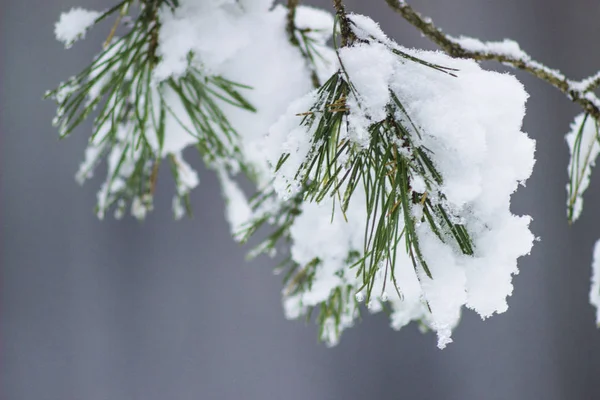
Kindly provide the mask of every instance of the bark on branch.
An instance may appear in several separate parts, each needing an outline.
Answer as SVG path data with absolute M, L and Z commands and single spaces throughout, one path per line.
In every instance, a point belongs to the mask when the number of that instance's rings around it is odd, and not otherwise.
M 467 58 L 479 61 L 488 60 L 493 60 L 525 71 L 550 84 L 562 92 L 572 101 L 580 105 L 586 113 L 600 121 L 600 99 L 592 92 L 600 86 L 600 72 L 590 77 L 580 81 L 572 81 L 558 71 L 550 68 L 534 60 L 525 52 L 521 50 L 516 42 L 507 40 L 500 42 L 482 42 L 477 39 L 464 37 L 456 38 L 447 35 L 434 25 L 430 18 L 423 17 L 403 0 L 386 0 L 387 4 L 395 11 L 437 45 L 450 56 L 460 58 Z

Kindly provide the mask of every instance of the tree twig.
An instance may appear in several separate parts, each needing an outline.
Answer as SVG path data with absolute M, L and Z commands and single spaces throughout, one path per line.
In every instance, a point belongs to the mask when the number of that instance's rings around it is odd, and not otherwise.
M 351 45 L 355 38 L 355 36 L 350 26 L 350 22 L 347 16 L 344 5 L 342 0 L 333 0 L 333 3 L 340 26 L 340 30 L 342 42 L 342 47 Z
M 387 4 L 395 11 L 437 45 L 450 56 L 460 58 L 467 58 L 479 61 L 492 60 L 523 70 L 552 85 L 563 93 L 572 101 L 580 105 L 584 111 L 597 120 L 600 120 L 600 99 L 592 92 L 600 86 L 600 72 L 586 79 L 579 81 L 569 80 L 565 75 L 534 60 L 526 53 L 519 48 L 517 43 L 509 40 L 501 42 L 482 42 L 476 39 L 464 37 L 454 38 L 444 33 L 434 25 L 430 18 L 423 17 L 403 0 L 386 0 Z
M 296 10 L 299 4 L 299 0 L 287 0 L 287 6 L 288 10 L 287 17 L 286 32 L 287 30 L 289 41 L 295 46 L 301 46 L 295 33 L 296 29 L 295 22 Z

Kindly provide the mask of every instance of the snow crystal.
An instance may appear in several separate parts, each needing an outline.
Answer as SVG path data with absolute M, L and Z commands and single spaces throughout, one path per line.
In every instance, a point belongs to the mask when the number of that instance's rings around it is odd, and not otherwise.
M 245 1 L 237 12 L 231 2 L 201 2 L 185 0 L 174 13 L 164 11 L 158 50 L 161 60 L 154 72 L 156 81 L 183 75 L 189 63 L 188 54 L 193 53 L 192 64 L 208 74 L 219 75 L 252 88 L 241 93 L 258 111 L 253 113 L 225 102 L 217 101 L 233 128 L 238 132 L 244 161 L 255 169 L 258 187 L 266 186 L 269 181 L 267 161 L 262 150 L 264 136 L 269 128 L 286 109 L 291 102 L 311 89 L 310 77 L 300 51 L 290 44 L 286 34 L 286 9 L 280 6 L 268 11 L 271 1 Z M 328 37 L 329 33 L 317 33 L 327 18 L 322 12 L 299 6 L 296 14 L 307 28 L 312 26 L 310 16 L 317 16 L 313 35 L 317 46 L 323 46 Z M 326 53 L 325 58 L 334 58 Z M 264 60 L 269 60 L 267 69 Z M 323 47 L 323 52 L 331 52 Z
M 294 100 L 304 95 L 312 89 L 310 75 L 300 51 L 290 43 L 285 33 L 287 10 L 281 6 L 277 6 L 267 13 L 247 15 L 244 23 L 237 25 L 238 35 L 247 37 L 252 45 L 240 49 L 236 56 L 222 66 L 222 74 L 229 79 L 253 87 L 244 93 L 245 97 L 258 111 L 251 113 L 227 104 L 221 106 L 236 130 L 240 133 L 241 147 L 245 161 L 253 167 L 257 173 L 258 187 L 268 186 L 271 181 L 265 146 L 272 146 L 264 136 L 269 132 L 269 128 L 286 110 Z M 313 43 L 321 55 L 327 60 L 333 60 L 333 52 L 324 46 L 325 36 L 312 36 L 317 42 Z M 299 15 L 312 14 L 300 6 L 297 10 Z M 326 63 L 317 65 L 323 68 L 332 67 Z M 295 117 L 298 123 L 301 118 Z M 264 66 L 267 59 L 268 65 Z M 304 109 L 298 112 L 308 111 Z
M 149 195 L 145 195 L 141 197 L 138 196 L 134 197 L 131 206 L 131 213 L 136 219 L 140 220 L 145 219 L 146 215 L 152 210 L 152 197 Z
M 71 47 L 74 42 L 85 37 L 86 32 L 95 22 L 95 21 L 102 13 L 95 11 L 87 10 L 82 8 L 76 7 L 67 12 L 62 13 L 59 20 L 55 25 L 54 34 L 55 32 L 56 39 L 64 43 L 66 48 Z
M 299 125 L 303 118 L 301 114 L 309 112 L 310 108 L 314 103 L 317 97 L 317 91 L 315 90 L 293 102 L 279 120 L 271 126 L 267 135 L 264 140 L 265 156 L 270 166 L 274 166 L 278 165 L 280 157 L 284 154 L 289 154 L 286 162 L 282 164 L 279 170 L 274 172 L 275 178 L 272 185 L 279 196 L 286 200 L 297 194 L 302 185 L 294 179 L 290 179 L 300 167 L 304 161 L 310 149 L 310 140 L 307 140 L 307 135 L 305 127 Z
M 455 271 L 455 277 L 443 278 L 449 286 L 464 273 L 465 278 L 466 306 L 476 311 L 484 318 L 507 310 L 506 297 L 512 293 L 511 275 L 517 273 L 517 259 L 530 251 L 534 238 L 528 228 L 530 218 L 513 216 L 510 210 L 510 196 L 531 174 L 534 162 L 534 141 L 521 131 L 527 95 L 523 87 L 513 76 L 483 70 L 474 61 L 453 59 L 441 53 L 404 50 L 412 55 L 430 63 L 457 69 L 456 78 L 413 62 L 399 63 L 396 74 L 404 78 L 393 81 L 391 86 L 415 124 L 421 128 L 423 146 L 432 151 L 432 159 L 444 178 L 442 189 L 447 207 L 462 217 L 464 224 L 474 240 L 475 256 L 469 256 L 448 254 L 447 258 L 428 261 L 434 281 L 438 280 L 433 263 L 447 265 L 449 271 Z M 458 314 L 458 306 L 438 314 L 431 303 L 433 325 L 447 320 L 441 325 L 450 327 Z M 433 235 L 421 236 L 423 251 L 434 242 L 441 245 Z M 427 252 L 428 256 L 441 253 L 441 249 Z M 448 303 L 456 297 L 442 294 Z M 425 290 L 425 297 L 429 299 L 432 290 Z M 439 291 L 448 290 L 445 284 L 439 286 Z M 442 336 L 440 346 L 448 339 Z M 455 263 L 458 269 L 449 268 Z

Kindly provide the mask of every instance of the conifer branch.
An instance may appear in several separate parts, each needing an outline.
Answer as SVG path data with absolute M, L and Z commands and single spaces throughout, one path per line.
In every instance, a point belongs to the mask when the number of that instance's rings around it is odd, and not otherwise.
M 157 54 L 160 27 L 159 10 L 163 7 L 174 11 L 178 4 L 176 0 L 150 0 L 142 1 L 127 32 L 121 37 L 115 37 L 116 28 L 131 11 L 133 0 L 126 0 L 118 3 L 96 19 L 94 24 L 116 13 L 116 20 L 105 41 L 102 52 L 88 67 L 55 89 L 45 94 L 57 102 L 57 114 L 53 122 L 58 127 L 61 138 L 67 137 L 85 120 L 97 112 L 85 159 L 77 175 L 77 180 L 81 183 L 91 176 L 93 170 L 105 157 L 108 161 L 108 176 L 98 196 L 97 212 L 100 218 L 111 205 L 117 205 L 117 215 L 122 215 L 125 206 L 131 201 L 133 215 L 142 219 L 151 208 L 161 159 L 167 155 L 163 146 L 166 140 L 168 119 L 175 121 L 184 131 L 197 140 L 196 146 L 208 166 L 220 161 L 238 163 L 241 158 L 237 144 L 237 135 L 219 104 L 224 102 L 251 112 L 256 111 L 239 92 L 250 88 L 219 76 L 211 76 L 195 65 L 194 54 L 189 54 L 187 72 L 179 77 L 171 77 L 159 82 L 154 79 L 154 69 L 160 60 Z M 176 204 L 189 203 L 190 177 L 187 165 L 174 154 L 168 154 L 177 187 Z M 183 111 L 174 111 L 178 100 Z M 168 92 L 175 95 L 170 101 L 165 98 Z M 175 211 L 176 216 L 180 217 L 184 211 Z
M 440 189 L 444 179 L 431 160 L 432 155 L 428 149 L 417 144 L 421 134 L 419 128 L 415 126 L 399 98 L 390 90 L 391 101 L 386 108 L 386 117 L 382 120 L 371 120 L 368 129 L 371 139 L 367 147 L 362 148 L 345 137 L 350 111 L 347 100 L 353 98 L 360 104 L 362 96 L 357 91 L 340 58 L 340 69 L 318 89 L 316 100 L 310 110 L 298 115 L 303 117 L 301 123 L 313 136 L 307 157 L 296 173 L 294 179 L 300 182 L 305 201 L 320 203 L 327 197 L 339 200 L 340 209 L 345 217 L 352 197 L 357 190 L 364 190 L 366 197 L 366 211 L 365 238 L 362 256 L 349 265 L 356 267 L 356 276 L 362 276 L 362 286 L 357 290 L 366 292 L 366 301 L 370 301 L 377 271 L 383 265 L 390 270 L 394 280 L 396 253 L 403 240 L 415 270 L 422 269 L 429 278 L 433 278 L 421 249 L 416 229 L 422 222 L 426 222 L 441 242 L 455 243 L 458 249 L 465 255 L 474 255 L 472 239 L 464 226 L 453 221 L 459 220 L 443 205 L 444 195 Z M 412 56 L 391 45 L 387 45 L 389 51 L 396 56 L 452 76 L 453 69 L 430 63 Z M 412 188 L 412 181 L 416 176 L 425 182 L 426 192 L 418 192 Z M 355 32 L 352 36 L 364 43 L 382 43 L 373 37 L 357 37 Z M 291 154 L 285 153 L 280 159 L 276 167 L 276 171 L 282 167 Z M 414 209 L 422 210 L 421 217 L 415 217 Z M 348 26 L 353 30 L 354 22 L 348 18 Z
M 102 14 L 84 10 L 77 32 L 64 31 L 56 37 L 69 46 L 96 23 L 112 15 L 114 22 L 99 56 L 83 71 L 47 94 L 59 104 L 55 122 L 64 138 L 89 117 L 95 116 L 91 140 L 78 176 L 82 182 L 100 161 L 107 160 L 108 174 L 98 198 L 98 216 L 114 205 L 120 216 L 129 202 L 134 216 L 142 219 L 151 208 L 159 168 L 170 168 L 177 186 L 173 207 L 176 217 L 190 212 L 189 191 L 199 183 L 195 171 L 182 159 L 181 151 L 193 143 L 208 166 L 217 170 L 228 205 L 227 216 L 236 240 L 246 242 L 260 230 L 271 227 L 265 238 L 249 255 L 274 255 L 284 247 L 284 257 L 276 272 L 283 272 L 283 297 L 288 318 L 314 317 L 320 329 L 319 337 L 332 346 L 359 315 L 362 301 L 372 313 L 387 308 L 398 316 L 392 324 L 396 329 L 415 319 L 437 330 L 440 348 L 446 345 L 464 304 L 486 317 L 505 308 L 505 298 L 513 290 L 509 280 L 515 269 L 490 261 L 503 246 L 486 246 L 492 239 L 516 236 L 524 241 L 506 262 L 526 253 L 530 234 L 526 223 L 505 228 L 504 220 L 494 218 L 503 201 L 486 206 L 492 196 L 507 200 L 509 185 L 499 189 L 480 185 L 480 181 L 495 182 L 496 170 L 503 171 L 502 180 L 518 183 L 529 177 L 534 147 L 519 129 L 526 93 L 513 76 L 501 76 L 508 85 L 494 85 L 499 74 L 489 73 L 490 90 L 471 100 L 468 74 L 482 70 L 473 62 L 408 50 L 388 38 L 369 17 L 347 14 L 342 0 L 332 0 L 337 16 L 300 6 L 300 0 L 287 0 L 287 13 L 262 2 L 251 13 L 221 2 L 198 10 L 173 0 L 123 0 Z M 228 28 L 227 35 L 251 37 L 244 46 L 192 46 L 192 40 L 212 39 L 212 23 L 194 25 L 198 33 L 184 29 L 199 17 L 212 22 L 211 8 L 224 23 L 239 22 L 240 29 Z M 492 52 L 465 47 L 461 39 L 447 37 L 415 13 L 414 23 L 424 23 L 434 39 L 466 57 L 493 60 Z M 592 91 L 600 85 L 600 73 L 580 82 L 564 81 L 597 109 Z M 227 179 L 241 170 L 257 185 L 258 192 L 248 203 L 242 190 Z M 546 75 L 560 89 L 562 76 L 521 54 L 525 67 Z M 505 284 L 484 292 L 470 282 L 463 265 L 476 272 L 476 282 L 492 283 L 502 271 Z M 573 191 L 584 191 L 586 168 L 574 163 Z M 242 96 L 250 87 L 226 79 L 228 74 L 256 86 L 255 107 Z M 483 157 L 498 133 L 508 148 L 493 147 L 503 157 Z M 306 89 L 309 73 L 315 89 L 290 104 L 290 94 Z M 482 111 L 502 109 L 502 118 L 471 111 L 480 107 Z M 260 88 L 268 79 L 269 88 L 285 89 L 285 96 Z M 276 27 L 280 41 L 262 40 L 261 34 L 272 35 Z M 333 24 L 335 54 L 326 45 Z M 580 136 L 574 151 L 584 155 L 585 143 Z M 277 64 L 268 62 L 282 53 L 291 56 Z M 506 137 L 520 139 L 520 152 L 512 152 L 514 141 Z M 260 7 L 273 18 L 256 19 Z M 274 125 L 273 120 L 288 103 L 288 110 Z M 582 163 L 587 166 L 596 153 L 587 153 Z M 461 193 L 480 186 L 484 194 Z M 457 79 L 459 67 L 465 65 L 464 79 Z M 122 37 L 116 36 L 122 22 L 127 28 Z M 212 54 L 226 47 L 223 60 Z M 253 118 L 228 106 L 258 114 Z M 268 146 L 260 137 L 268 130 Z M 399 298 L 387 298 L 394 289 Z M 405 87 L 405 82 L 426 84 Z M 386 0 L 401 7 L 405 2 Z M 513 217 L 509 212 L 502 212 L 506 220 Z M 187 47 L 174 46 L 179 39 Z M 258 62 L 249 59 L 260 53 Z
M 422 16 L 403 0 L 386 0 L 387 4 L 395 11 L 437 45 L 450 56 L 458 58 L 467 58 L 479 61 L 490 60 L 499 62 L 527 72 L 548 83 L 564 93 L 569 99 L 582 107 L 584 111 L 596 120 L 600 120 L 600 99 L 592 91 L 600 86 L 600 72 L 589 78 L 578 82 L 570 80 L 560 72 L 532 59 L 528 54 L 518 48 L 517 44 L 511 41 L 497 42 L 482 42 L 478 40 L 464 37 L 457 39 L 445 34 L 442 30 L 435 26 L 431 19 Z M 498 44 L 509 44 L 514 46 L 513 51 L 507 51 Z M 469 46 L 465 45 L 466 40 L 470 42 Z
M 350 21 L 347 16 L 344 5 L 342 0 L 333 0 L 333 4 L 336 11 L 336 18 L 338 19 L 340 27 L 341 45 L 343 47 L 351 45 L 356 38 L 352 30 Z

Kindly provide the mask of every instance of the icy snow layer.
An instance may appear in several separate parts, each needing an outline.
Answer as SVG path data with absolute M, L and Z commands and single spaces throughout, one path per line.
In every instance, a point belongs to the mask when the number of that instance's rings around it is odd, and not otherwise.
M 388 299 L 393 309 L 392 326 L 399 328 L 413 320 L 423 321 L 438 333 L 438 346 L 443 347 L 451 341 L 451 330 L 458 322 L 463 305 L 476 311 L 484 318 L 507 310 L 506 298 L 512 293 L 512 275 L 518 273 L 517 259 L 530 252 L 534 238 L 528 227 L 531 218 L 515 216 L 510 211 L 510 196 L 531 174 L 534 162 L 534 143 L 521 129 L 527 95 L 522 85 L 511 75 L 485 71 L 474 61 L 453 59 L 439 52 L 416 51 L 403 48 L 389 40 L 369 18 L 353 15 L 357 35 L 371 42 L 342 50 L 340 54 L 345 70 L 359 95 L 346 101 L 351 111 L 346 120 L 348 132 L 341 134 L 361 146 L 369 139 L 351 132 L 366 134 L 365 121 L 372 116 L 382 118 L 388 87 L 395 93 L 422 134 L 419 144 L 431 150 L 433 162 L 444 178 L 442 190 L 446 197 L 445 205 L 466 227 L 474 242 L 474 256 L 463 255 L 457 248 L 439 241 L 425 222 L 417 228 L 421 247 L 432 274 L 432 280 L 420 269 L 415 271 L 402 246 L 397 257 L 395 275 L 399 297 L 389 274 L 383 271 L 374 291 L 382 302 Z M 363 250 L 365 207 L 364 195 L 357 191 L 352 199 L 347 223 L 338 211 L 330 225 L 332 206 L 327 199 L 321 204 L 303 204 L 303 211 L 292 228 L 292 257 L 301 264 L 315 257 L 322 259 L 312 290 L 287 299 L 286 308 L 289 316 L 302 314 L 306 306 L 324 301 L 333 290 L 345 284 L 357 284 L 346 276 L 354 276 L 344 261 L 344 254 Z M 281 154 L 291 152 L 290 158 L 275 175 L 275 187 L 283 197 L 290 196 L 299 185 L 293 178 L 310 147 L 312 133 L 299 124 L 301 118 L 297 114 L 308 110 L 315 98 L 314 92 L 293 103 L 285 115 L 271 128 L 268 140 L 270 161 L 278 160 Z M 391 53 L 392 48 L 433 64 L 456 69 L 455 77 Z M 342 327 L 351 325 L 351 321 L 345 321 Z M 389 279 L 384 289 L 383 278 Z
M 590 117 L 586 118 L 584 114 L 579 114 L 572 123 L 570 132 L 565 136 L 570 152 L 570 160 L 568 169 L 569 181 L 567 188 L 568 197 L 567 202 L 569 218 L 573 221 L 578 220 L 583 207 L 583 194 L 588 187 L 590 182 L 591 171 L 600 152 L 598 125 L 597 121 Z
M 68 49 L 76 40 L 84 38 L 87 30 L 93 25 L 95 21 L 101 14 L 100 12 L 92 11 L 77 7 L 78 8 L 72 8 L 70 11 L 62 13 L 59 20 L 55 25 L 55 33 L 56 39 L 64 43 Z

